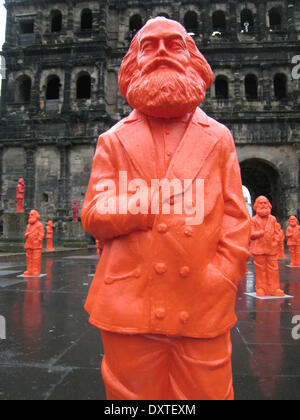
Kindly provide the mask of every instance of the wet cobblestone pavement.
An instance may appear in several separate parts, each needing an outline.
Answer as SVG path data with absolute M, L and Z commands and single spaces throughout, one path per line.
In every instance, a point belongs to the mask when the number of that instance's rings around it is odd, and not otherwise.
M 0 262 L 0 315 L 6 319 L 6 340 L 0 340 L 0 400 L 105 400 L 104 385 L 101 378 L 100 367 L 103 350 L 99 332 L 88 324 L 88 317 L 83 307 L 98 259 L 94 252 L 88 252 L 81 255 L 47 257 L 43 259 L 43 272 L 46 276 L 40 279 L 24 279 L 16 277 L 25 270 L 25 262 Z M 248 266 L 249 272 L 240 285 L 237 303 L 238 323 L 232 332 L 233 348 L 233 369 L 236 400 L 300 400 L 300 340 L 293 339 L 292 330 L 296 327 L 292 323 L 293 318 L 300 315 L 300 269 L 285 267 L 289 260 L 280 262 L 280 269 L 282 286 L 287 294 L 294 296 L 294 299 L 265 301 L 258 300 L 244 294 L 253 291 L 254 283 L 254 268 L 251 262 Z

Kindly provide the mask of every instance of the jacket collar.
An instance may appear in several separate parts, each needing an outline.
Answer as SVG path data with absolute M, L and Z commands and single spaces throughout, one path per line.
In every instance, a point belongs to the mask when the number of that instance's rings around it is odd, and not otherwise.
M 194 179 L 202 168 L 207 158 L 214 148 L 218 141 L 218 137 L 206 129 L 210 124 L 209 119 L 203 111 L 197 108 L 192 118 L 181 142 L 169 166 L 166 176 L 167 179 Z M 133 164 L 144 179 L 151 182 L 152 179 L 157 179 L 157 174 L 155 162 L 156 158 L 153 137 L 146 118 L 142 113 L 134 110 L 124 122 L 120 125 L 116 131 L 117 136 L 127 152 Z
M 199 108 L 197 108 L 193 116 L 192 123 L 208 127 L 210 124 L 209 118 L 203 110 Z M 140 120 L 144 120 L 147 118 L 144 114 L 139 111 L 135 109 L 131 113 L 124 121 L 124 124 L 129 124 Z M 182 118 L 186 118 L 186 122 L 188 120 L 188 116 Z

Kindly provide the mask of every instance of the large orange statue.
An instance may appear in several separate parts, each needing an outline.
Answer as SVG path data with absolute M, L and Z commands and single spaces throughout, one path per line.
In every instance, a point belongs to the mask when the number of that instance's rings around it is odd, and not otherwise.
M 39 277 L 41 273 L 41 265 L 42 253 L 44 234 L 44 229 L 43 224 L 39 220 L 41 215 L 35 210 L 31 210 L 29 217 L 29 223 L 26 230 L 25 237 L 26 239 L 24 248 L 26 249 L 27 266 L 27 270 L 24 274 L 24 276 L 32 276 Z
M 289 219 L 289 225 L 286 232 L 286 236 L 288 240 L 287 244 L 289 248 L 290 254 L 290 260 L 291 258 L 290 265 L 293 267 L 300 266 L 300 228 L 298 220 L 295 216 L 291 216 Z
M 25 182 L 23 178 L 20 178 L 18 181 L 17 189 L 16 193 L 17 207 L 17 213 L 24 213 L 23 204 L 25 193 Z
M 47 244 L 46 251 L 54 251 L 53 244 L 53 222 L 51 221 L 49 221 L 46 230 L 46 234 Z
M 250 220 L 243 197 L 240 170 L 233 138 L 227 128 L 209 117 L 198 107 L 214 79 L 211 69 L 184 28 L 177 22 L 162 18 L 157 18 L 149 21 L 136 35 L 120 69 L 119 84 L 121 92 L 135 111 L 100 137 L 82 212 L 82 222 L 85 230 L 95 238 L 105 240 L 105 247 L 85 306 L 90 315 L 90 323 L 101 329 L 105 352 L 102 368 L 108 399 L 135 399 L 140 400 L 163 399 L 233 399 L 230 330 L 236 323 L 235 308 L 237 286 L 246 269 L 250 231 Z
M 272 205 L 266 197 L 260 195 L 256 200 L 253 208 L 256 214 L 251 221 L 251 239 L 250 252 L 254 257 L 254 261 L 256 276 L 256 293 L 258 297 L 273 296 L 280 297 L 286 295 L 280 288 L 280 284 L 278 260 L 278 247 L 280 240 L 280 230 L 276 218 L 271 215 Z

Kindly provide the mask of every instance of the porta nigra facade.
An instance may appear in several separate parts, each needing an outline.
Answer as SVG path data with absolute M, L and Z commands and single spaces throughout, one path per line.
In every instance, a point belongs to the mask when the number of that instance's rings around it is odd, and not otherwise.
M 25 206 L 27 210 L 37 208 L 43 217 L 58 222 L 70 218 L 74 198 L 82 205 L 89 177 L 97 137 L 131 111 L 119 92 L 117 81 L 120 64 L 135 33 L 149 18 L 162 15 L 180 21 L 192 35 L 213 69 L 217 80 L 208 93 L 203 108 L 209 115 L 227 125 L 233 133 L 237 147 L 244 185 L 250 190 L 253 199 L 262 194 L 272 200 L 274 213 L 285 226 L 289 214 L 300 214 L 300 64 L 300 0 L 254 0 L 250 1 L 230 0 L 86 0 L 6 0 L 7 16 L 6 40 L 2 52 L 6 65 L 6 77 L 2 84 L 0 130 L 0 211 L 15 211 L 15 197 L 17 180 L 22 177 L 26 183 Z

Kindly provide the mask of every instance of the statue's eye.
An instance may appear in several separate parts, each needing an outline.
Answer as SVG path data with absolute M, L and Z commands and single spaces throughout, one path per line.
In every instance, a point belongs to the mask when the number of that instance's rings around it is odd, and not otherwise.
M 154 43 L 151 41 L 147 41 L 143 43 L 142 46 L 142 51 L 145 52 L 152 50 L 153 50 L 154 46 Z

